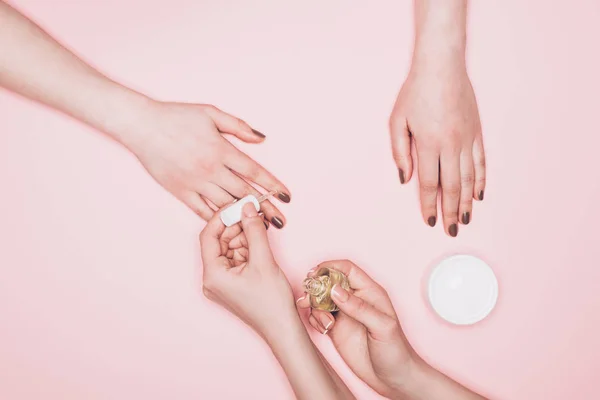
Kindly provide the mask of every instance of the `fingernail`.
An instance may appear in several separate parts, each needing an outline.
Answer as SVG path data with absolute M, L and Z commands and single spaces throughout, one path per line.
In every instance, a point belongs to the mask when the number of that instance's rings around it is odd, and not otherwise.
M 448 231 L 451 237 L 456 237 L 458 232 L 458 228 L 456 224 L 451 224 Z
M 325 314 L 319 313 L 318 318 L 318 320 L 322 326 L 323 326 L 324 330 L 323 334 L 326 334 L 333 323 L 333 321 L 329 315 L 330 314 Z
M 434 227 L 436 224 L 436 216 L 430 216 L 428 219 L 428 224 L 430 227 Z
M 462 216 L 462 223 L 466 225 L 469 224 L 470 220 L 470 212 L 464 212 Z
M 290 196 L 286 193 L 283 192 L 279 192 L 278 195 L 277 195 L 280 200 L 285 203 L 289 203 L 291 200 Z
M 281 229 L 284 225 L 282 220 L 277 217 L 272 217 L 271 220 L 271 222 L 276 228 Z
M 336 284 L 332 287 L 331 291 L 333 298 L 339 300 L 337 301 L 343 302 L 347 301 L 347 300 L 349 296 L 348 292 L 341 287 L 337 284 Z
M 243 212 L 246 217 L 254 217 L 258 215 L 255 207 L 254 204 L 250 203 L 246 203 L 243 208 Z
M 263 220 L 265 227 L 265 229 L 269 230 L 267 229 L 269 229 L 269 225 L 268 221 L 264 220 Z
M 296 304 L 298 304 L 298 303 L 306 298 L 306 293 L 305 295 L 301 297 L 296 300 Z
M 478 195 L 478 198 L 481 202 L 484 198 L 484 192 L 485 191 L 481 190 Z
M 265 138 L 266 136 L 262 133 L 260 131 L 253 129 L 252 130 L 253 133 L 261 138 Z
M 399 177 L 401 184 L 404 184 L 405 182 L 405 178 L 404 171 L 401 169 L 397 170 L 399 171 Z

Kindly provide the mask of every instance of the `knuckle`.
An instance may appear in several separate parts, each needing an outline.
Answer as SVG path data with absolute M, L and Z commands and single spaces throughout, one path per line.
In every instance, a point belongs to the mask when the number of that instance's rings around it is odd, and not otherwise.
M 429 196 L 436 194 L 437 194 L 439 186 L 437 182 L 429 181 L 422 181 L 420 186 L 423 194 Z
M 460 196 L 461 190 L 461 186 L 455 183 L 450 184 L 445 185 L 441 188 L 443 189 L 443 194 L 450 197 L 454 198 Z
M 469 186 L 473 184 L 474 182 L 474 175 L 472 174 L 463 174 L 461 177 L 461 184 L 464 186 Z
M 381 328 L 383 332 L 387 335 L 391 335 L 390 336 L 394 334 L 399 330 L 399 326 L 398 322 L 394 319 L 388 317 L 383 320 L 381 324 Z
M 477 167 L 481 168 L 485 168 L 486 165 L 486 161 L 484 156 L 483 156 L 476 158 L 474 161 L 474 165 Z

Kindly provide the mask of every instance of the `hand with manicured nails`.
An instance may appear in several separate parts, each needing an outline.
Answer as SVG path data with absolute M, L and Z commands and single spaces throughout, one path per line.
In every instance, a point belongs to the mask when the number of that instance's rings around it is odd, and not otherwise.
M 255 330 L 269 346 L 285 372 L 297 399 L 354 399 L 353 395 L 335 372 L 322 357 L 311 341 L 294 305 L 292 290 L 284 274 L 275 261 L 269 245 L 266 229 L 263 219 L 256 211 L 252 204 L 247 204 L 243 207 L 241 224 L 226 228 L 217 214 L 208 223 L 200 236 L 201 253 L 203 264 L 203 291 L 206 297 L 224 307 Z
M 298 317 L 294 304 L 292 290 L 286 277 L 275 261 L 271 251 L 264 222 L 252 204 L 245 204 L 241 224 L 226 228 L 217 214 L 210 220 L 200 235 L 201 254 L 203 263 L 203 292 L 207 298 L 221 305 L 246 323 L 266 339 L 274 337 L 281 326 Z
M 340 310 L 334 319 L 333 314 L 312 308 L 309 318 L 309 324 L 319 332 L 328 334 L 343 359 L 358 377 L 380 394 L 391 398 L 402 383 L 402 377 L 409 368 L 413 357 L 413 352 L 403 334 L 394 309 L 385 290 L 356 265 L 349 261 L 331 261 L 320 264 L 317 268 L 326 267 L 340 271 L 348 277 L 352 293 L 346 291 L 337 284 L 332 290 L 332 298 Z M 302 308 L 309 307 L 309 299 L 306 295 L 297 301 L 298 306 Z M 313 269 L 308 276 L 315 274 Z
M 153 100 L 109 79 L 62 46 L 35 24 L 5 2 L 0 1 L 0 19 L 2 26 L 0 33 L 0 86 L 33 100 L 47 105 L 106 133 L 134 153 L 155 180 L 205 220 L 210 219 L 215 210 L 249 194 L 258 194 L 251 184 L 256 184 L 269 192 L 276 191 L 279 201 L 290 202 L 290 194 L 286 187 L 270 173 L 224 138 L 225 133 L 248 143 L 262 143 L 266 136 L 252 128 L 245 122 L 210 105 L 171 103 Z M 277 228 L 283 227 L 285 220 L 281 212 L 268 200 L 261 204 L 266 217 Z M 39 68 L 39 65 L 52 65 L 52 68 Z
M 356 375 L 378 393 L 386 397 L 396 399 L 426 399 L 430 400 L 471 399 L 482 398 L 427 365 L 415 352 L 407 341 L 387 292 L 354 263 L 346 260 L 322 262 L 317 268 L 326 267 L 340 271 L 348 277 L 351 291 L 347 291 L 336 284 L 332 289 L 332 299 L 339 308 L 335 316 L 322 310 L 310 309 L 309 323 L 317 331 L 329 336 L 340 355 Z M 310 308 L 308 296 L 298 298 L 297 305 L 301 308 Z M 312 276 L 317 269 L 313 269 L 307 276 Z
M 459 223 L 469 224 L 473 215 L 473 199 L 483 200 L 486 174 L 482 131 L 476 98 L 467 71 L 465 59 L 466 37 L 466 0 L 415 0 L 416 37 L 412 66 L 398 96 L 390 118 L 390 127 L 393 156 L 398 169 L 401 183 L 409 182 L 414 172 L 414 161 L 418 162 L 421 209 L 424 221 L 431 226 L 435 226 L 438 219 L 438 193 L 441 186 L 441 204 L 443 224 L 448 235 L 457 236 Z
M 155 180 L 205 220 L 210 219 L 215 210 L 249 194 L 261 195 L 250 183 L 254 183 L 269 191 L 276 191 L 278 199 L 286 203 L 290 201 L 289 191 L 278 179 L 223 137 L 224 134 L 232 135 L 243 141 L 250 143 L 261 143 L 266 138 L 263 134 L 253 129 L 245 122 L 210 105 L 202 105 L 171 103 L 160 103 L 151 101 L 144 113 L 146 117 L 140 120 L 134 131 L 126 132 L 124 142 L 139 159 Z M 276 228 L 282 228 L 285 222 L 283 215 L 268 199 L 260 205 L 266 217 Z

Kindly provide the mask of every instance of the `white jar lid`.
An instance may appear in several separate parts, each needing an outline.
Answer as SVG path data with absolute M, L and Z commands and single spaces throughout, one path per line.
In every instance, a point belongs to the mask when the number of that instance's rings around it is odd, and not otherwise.
M 483 261 L 476 257 L 468 255 L 455 255 L 444 260 L 435 267 L 431 273 L 428 284 L 428 298 L 433 309 L 443 319 L 453 324 L 460 325 L 469 325 L 474 324 L 482 320 L 492 311 L 496 304 L 498 296 L 498 282 L 492 269 Z

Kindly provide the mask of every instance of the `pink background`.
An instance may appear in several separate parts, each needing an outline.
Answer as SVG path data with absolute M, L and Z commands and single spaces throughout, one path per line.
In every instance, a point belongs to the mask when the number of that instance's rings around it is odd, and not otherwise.
M 389 290 L 411 343 L 429 362 L 463 383 L 498 399 L 595 399 L 600 368 L 600 275 L 598 150 L 600 4 L 597 0 L 562 2 L 532 1 L 474 1 L 470 18 L 469 67 L 479 101 L 489 164 L 489 184 L 484 203 L 476 205 L 473 222 L 454 240 L 422 224 L 415 183 L 401 189 L 392 160 L 386 119 L 409 66 L 412 36 L 411 1 L 184 1 L 72 1 L 20 0 L 14 2 L 71 47 L 113 77 L 161 99 L 211 103 L 242 117 L 269 136 L 263 146 L 241 146 L 286 182 L 293 192 L 293 203 L 284 207 L 289 223 L 285 231 L 269 231 L 279 260 L 297 291 L 306 271 L 320 261 L 335 258 L 353 258 Z M 243 325 L 200 295 L 197 235 L 204 224 L 150 179 L 132 155 L 89 128 L 48 110 L 0 91 L 0 399 L 183 399 L 288 398 L 291 394 L 282 373 L 263 343 Z M 497 272 L 501 289 L 498 307 L 484 323 L 464 329 L 444 325 L 428 308 L 421 293 L 423 277 L 438 258 L 457 252 L 477 253 Z M 326 338 L 315 334 L 315 341 L 361 399 L 378 398 L 347 370 Z

